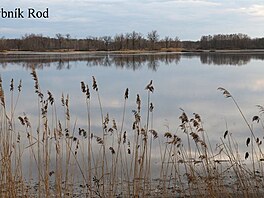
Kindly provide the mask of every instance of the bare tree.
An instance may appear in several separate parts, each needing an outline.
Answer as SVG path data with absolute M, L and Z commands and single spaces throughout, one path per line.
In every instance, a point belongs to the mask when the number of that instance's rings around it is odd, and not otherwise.
M 138 49 L 140 49 L 144 47 L 142 44 L 142 42 L 144 38 L 142 34 L 140 33 L 138 33 L 138 38 L 137 36 L 138 44 Z
M 137 34 L 134 30 L 131 34 L 132 46 L 133 51 L 135 48 L 135 43 L 138 38 L 138 32 Z
M 69 33 L 65 35 L 66 37 L 66 47 L 69 51 L 70 47 L 70 43 L 72 43 L 70 41 L 71 37 Z
M 181 48 L 182 46 L 181 47 L 181 42 L 178 36 L 176 36 L 174 40 L 175 44 L 175 48 Z
M 104 41 L 105 48 L 108 52 L 109 48 L 109 45 L 112 39 L 111 36 L 106 36 L 102 37 L 103 42 Z
M 62 49 L 62 46 L 64 39 L 63 35 L 59 33 L 57 33 L 56 36 L 59 43 L 59 48 Z
M 171 46 L 172 39 L 168 36 L 165 36 L 164 40 L 165 44 L 165 48 L 170 48 Z
M 158 41 L 159 40 L 159 36 L 156 30 L 152 30 L 152 31 L 148 33 L 147 38 L 149 39 L 150 43 L 150 47 L 151 49 L 155 49 L 155 45 Z
M 1 37 L 0 40 L 0 49 L 1 51 L 5 49 L 6 47 L 6 41 L 4 37 Z
M 124 35 L 122 34 L 117 34 L 116 36 L 115 34 L 114 41 L 115 45 L 115 49 L 120 50 L 122 50 L 124 46 L 123 44 L 125 39 Z
M 125 37 L 126 45 L 126 49 L 129 49 L 129 41 L 131 38 L 131 34 L 130 33 L 126 33 Z

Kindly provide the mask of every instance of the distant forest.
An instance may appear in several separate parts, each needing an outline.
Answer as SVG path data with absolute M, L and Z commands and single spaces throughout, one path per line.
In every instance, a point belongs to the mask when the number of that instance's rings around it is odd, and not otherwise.
M 63 35 L 61 34 L 56 34 L 55 37 L 49 37 L 38 34 L 27 34 L 17 39 L 9 39 L 4 37 L 0 38 L 0 51 L 11 50 L 40 51 L 52 51 L 56 50 L 73 51 L 110 51 L 133 50 L 157 50 L 172 51 L 176 49 L 181 50 L 208 50 L 241 49 L 264 49 L 264 37 L 251 39 L 248 35 L 239 33 L 240 34 L 221 34 L 204 36 L 203 35 L 199 41 L 181 41 L 177 36 L 173 38 L 168 36 L 161 38 L 156 30 L 153 30 L 145 36 L 142 34 L 134 31 L 131 33 L 121 34 L 117 34 L 113 37 L 109 36 L 97 37 L 88 37 L 81 39 L 72 38 L 70 34 Z

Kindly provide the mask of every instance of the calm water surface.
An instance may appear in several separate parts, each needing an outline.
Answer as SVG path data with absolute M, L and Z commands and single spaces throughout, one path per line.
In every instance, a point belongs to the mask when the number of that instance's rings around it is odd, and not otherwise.
M 104 115 L 109 112 L 110 120 L 115 119 L 119 127 L 122 119 L 123 97 L 125 89 L 129 87 L 129 96 L 127 107 L 124 130 L 131 130 L 133 115 L 132 110 L 136 108 L 136 95 L 141 94 L 143 112 L 142 119 L 146 119 L 147 99 L 147 92 L 144 88 L 152 79 L 156 91 L 150 96 L 154 106 L 153 128 L 162 136 L 168 130 L 174 133 L 182 133 L 178 128 L 180 122 L 178 118 L 181 114 L 181 107 L 191 117 L 194 112 L 200 114 L 203 120 L 204 128 L 208 134 L 212 145 L 216 145 L 226 129 L 230 131 L 240 144 L 244 146 L 245 138 L 250 135 L 246 125 L 231 99 L 224 98 L 221 92 L 216 88 L 223 87 L 230 91 L 240 106 L 250 123 L 253 116 L 258 114 L 257 104 L 264 105 L 264 54 L 224 54 L 210 53 L 196 54 L 192 53 L 180 54 L 149 54 L 137 55 L 71 54 L 37 54 L 1 55 L 0 64 L 1 75 L 7 99 L 10 81 L 13 77 L 16 86 L 21 78 L 23 82 L 23 89 L 16 111 L 19 116 L 25 112 L 33 124 L 37 117 L 37 97 L 34 91 L 34 82 L 31 76 L 32 67 L 36 68 L 42 92 L 46 94 L 48 89 L 55 97 L 55 103 L 58 109 L 58 115 L 63 115 L 60 99 L 62 94 L 70 96 L 71 119 L 77 122 L 78 127 L 85 127 L 86 121 L 85 99 L 80 89 L 80 82 L 84 81 L 92 88 L 92 76 L 96 77 L 103 108 Z M 96 93 L 92 89 L 92 131 L 96 133 L 101 131 L 99 106 Z M 259 125 L 254 124 L 254 129 L 258 137 L 263 138 L 263 131 Z

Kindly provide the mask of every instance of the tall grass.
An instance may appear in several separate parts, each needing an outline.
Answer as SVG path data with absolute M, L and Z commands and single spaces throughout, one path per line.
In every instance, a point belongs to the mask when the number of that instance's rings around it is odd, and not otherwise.
M 151 80 L 145 88 L 147 101 L 143 102 L 139 94 L 136 95 L 135 108 L 132 113 L 127 111 L 127 102 L 132 100 L 127 87 L 124 91 L 121 120 L 117 120 L 111 117 L 111 112 L 105 112 L 101 100 L 101 94 L 95 77 L 92 77 L 92 88 L 83 80 L 80 84 L 80 90 L 83 94 L 83 110 L 86 115 L 86 126 L 80 126 L 77 119 L 73 120 L 70 106 L 71 100 L 68 94 L 63 93 L 58 102 L 50 91 L 42 92 L 36 71 L 32 70 L 31 76 L 33 77 L 37 118 L 33 123 L 30 117 L 25 113 L 19 116 L 16 112 L 22 92 L 22 84 L 21 80 L 16 86 L 16 80 L 10 79 L 10 90 L 4 90 L 0 79 L 1 124 L 0 143 L 0 197 L 131 197 L 222 197 L 260 197 L 264 194 L 262 141 L 255 133 L 253 126 L 259 124 L 263 127 L 262 116 L 264 108 L 259 104 L 260 114 L 253 117 L 252 121 L 248 121 L 244 115 L 242 110 L 230 92 L 223 88 L 219 88 L 227 98 L 231 98 L 237 110 L 248 127 L 249 135 L 245 139 L 244 145 L 238 143 L 226 125 L 216 146 L 211 144 L 209 135 L 204 127 L 201 116 L 197 113 L 189 114 L 182 109 L 178 129 L 174 133 L 169 127 L 163 132 L 155 130 L 154 118 L 156 113 L 152 99 L 154 92 L 154 86 Z M 92 120 L 95 112 L 91 110 L 91 99 L 97 100 L 102 133 L 94 132 Z M 64 111 L 63 115 L 59 116 L 58 111 Z M 241 148 L 247 148 L 246 152 L 241 152 Z M 95 97 L 91 97 L 94 93 Z

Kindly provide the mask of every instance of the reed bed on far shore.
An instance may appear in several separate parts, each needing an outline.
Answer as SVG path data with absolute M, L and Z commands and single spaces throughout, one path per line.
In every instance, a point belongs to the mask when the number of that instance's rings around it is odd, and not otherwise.
M 262 115 L 264 111 L 264 107 L 259 105 L 260 113 L 248 121 L 245 117 L 241 108 L 229 91 L 224 88 L 219 88 L 225 97 L 231 99 L 246 124 L 248 132 L 244 145 L 240 145 L 226 127 L 220 135 L 217 146 L 211 144 L 209 135 L 204 128 L 201 116 L 196 113 L 190 115 L 182 109 L 179 118 L 179 130 L 171 131 L 168 127 L 167 131 L 157 131 L 153 122 L 155 114 L 155 107 L 152 101 L 152 95 L 154 91 L 154 84 L 151 80 L 145 88 L 147 101 L 142 101 L 141 96 L 137 93 L 133 112 L 127 112 L 127 103 L 130 99 L 129 88 L 124 89 L 121 120 L 116 120 L 111 117 L 111 112 L 104 112 L 104 107 L 101 101 L 100 88 L 94 76 L 91 77 L 91 86 L 84 81 L 80 81 L 80 90 L 83 95 L 83 109 L 86 115 L 86 125 L 79 125 L 78 119 L 72 118 L 71 100 L 69 95 L 63 93 L 60 99 L 56 99 L 49 90 L 42 92 L 37 73 L 33 68 L 31 74 L 34 84 L 35 100 L 28 102 L 36 104 L 37 119 L 33 119 L 25 113 L 18 115 L 16 111 L 23 89 L 23 84 L 21 80 L 16 83 L 16 79 L 10 79 L 10 90 L 4 90 L 0 79 L 0 142 L 0 197 L 126 197 L 261 197 L 264 193 L 263 166 L 264 158 L 262 148 L 262 138 L 256 136 L 252 123 L 262 125 Z M 98 105 L 99 123 L 93 123 L 92 98 Z M 241 152 L 240 147 L 247 147 L 247 152 Z M 100 127 L 98 132 L 93 128 L 95 124 Z M 63 111 L 62 117 L 57 111 Z M 125 123 L 127 119 L 131 123 Z M 142 106 L 148 107 L 144 110 Z

